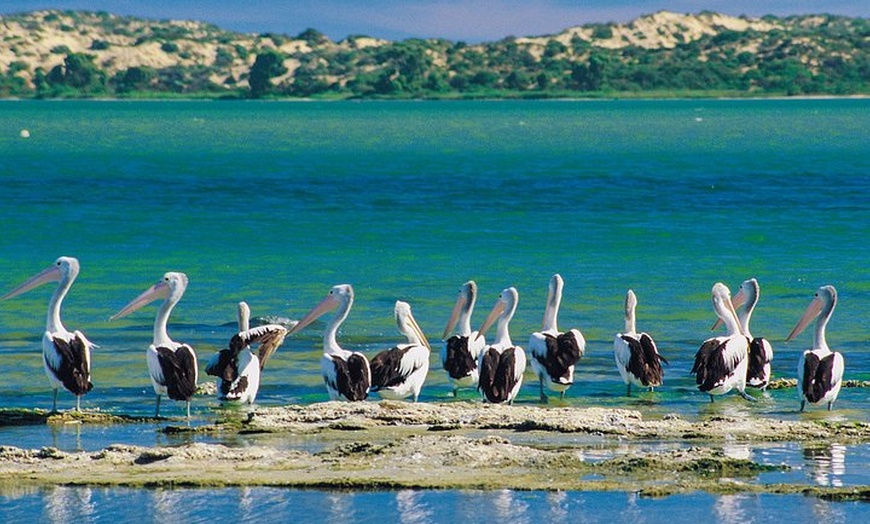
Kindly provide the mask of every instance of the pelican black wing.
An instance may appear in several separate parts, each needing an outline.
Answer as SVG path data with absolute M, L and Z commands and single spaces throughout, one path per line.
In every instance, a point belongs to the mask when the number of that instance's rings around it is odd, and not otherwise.
M 372 389 L 377 390 L 383 388 L 387 388 L 401 384 L 408 376 L 401 374 L 401 366 L 402 360 L 407 353 L 411 346 L 402 348 L 396 347 L 378 353 L 371 361 L 371 365 Z
M 457 335 L 449 338 L 446 342 L 446 357 L 443 363 L 443 367 L 452 379 L 461 379 L 470 375 L 476 369 L 477 364 L 468 348 L 469 344 L 469 337 Z
M 60 357 L 60 364 L 58 369 L 48 365 L 67 390 L 75 395 L 83 395 L 91 390 L 93 386 L 90 380 L 90 369 L 87 357 L 87 342 L 76 335 L 68 341 L 58 337 L 52 339 L 55 347 Z
M 189 401 L 195 393 L 196 387 L 196 359 L 192 348 L 186 345 L 182 345 L 176 350 L 164 347 L 157 347 L 158 359 L 162 371 L 169 398 L 179 401 Z
M 342 396 L 351 401 L 360 401 L 365 399 L 368 395 L 368 391 L 370 387 L 369 378 L 368 363 L 365 358 L 361 355 L 354 353 L 346 361 L 341 358 L 333 357 L 332 360 L 335 366 L 336 376 L 336 388 Z

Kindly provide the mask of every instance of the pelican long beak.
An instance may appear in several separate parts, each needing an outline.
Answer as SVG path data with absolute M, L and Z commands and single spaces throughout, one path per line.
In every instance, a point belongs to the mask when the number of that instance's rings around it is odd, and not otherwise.
M 124 317 L 134 312 L 144 306 L 158 299 L 165 299 L 169 293 L 169 284 L 162 280 L 151 287 L 134 299 L 117 313 L 109 318 L 110 321 Z
M 486 332 L 495 322 L 504 311 L 507 305 L 501 300 L 496 302 L 496 303 L 486 319 L 484 323 L 478 331 L 478 334 L 476 338 L 482 337 Z
M 442 336 L 442 340 L 446 340 L 448 336 L 455 326 L 458 320 L 460 314 L 467 302 L 466 297 L 462 294 L 460 294 L 457 299 L 454 307 L 452 311 Z
M 339 301 L 333 294 L 328 295 L 291 328 L 287 335 L 291 335 L 299 331 L 326 313 L 338 307 Z
M 9 299 L 24 293 L 34 288 L 49 282 L 58 282 L 62 277 L 60 269 L 57 265 L 52 265 L 29 279 L 17 287 L 1 297 L 0 300 Z
M 409 315 L 408 318 L 409 324 L 412 330 L 422 343 L 431 351 L 431 347 L 426 337 L 417 322 L 413 315 Z
M 809 305 L 801 318 L 786 338 L 786 342 L 790 341 L 800 334 L 812 320 L 816 318 L 819 314 L 824 305 L 824 301 L 817 296 Z
M 741 287 L 736 296 L 731 299 L 732 308 L 735 312 L 736 316 L 736 309 L 743 305 L 746 301 L 746 295 Z M 723 324 L 722 320 L 717 318 L 717 320 L 711 328 L 711 331 L 713 331 Z
M 742 325 L 740 323 L 734 306 L 733 301 L 728 301 L 726 305 L 729 311 L 738 325 L 738 332 L 745 336 Z

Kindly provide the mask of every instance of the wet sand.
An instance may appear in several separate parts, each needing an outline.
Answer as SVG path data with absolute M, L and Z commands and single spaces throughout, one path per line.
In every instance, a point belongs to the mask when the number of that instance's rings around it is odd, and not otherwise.
M 94 452 L 65 452 L 52 448 L 32 450 L 0 446 L 0 487 L 66 485 L 157 487 L 285 486 L 290 487 L 376 489 L 391 488 L 579 490 L 621 490 L 656 496 L 697 491 L 716 493 L 752 492 L 808 494 L 827 498 L 870 500 L 870 487 L 831 488 L 794 484 L 760 484 L 751 480 L 760 473 L 785 469 L 729 456 L 716 443 L 807 442 L 870 443 L 870 424 L 813 420 L 789 421 L 755 417 L 711 416 L 701 421 L 688 421 L 674 415 L 646 421 L 638 410 L 620 409 L 490 405 L 471 402 L 428 404 L 383 401 L 356 403 L 331 402 L 302 406 L 259 408 L 248 412 L 228 411 L 212 425 L 190 427 L 182 420 L 171 420 L 162 430 L 168 433 L 208 433 L 222 436 L 247 435 L 276 442 L 306 440 L 316 446 L 254 445 L 243 447 L 198 443 L 169 447 L 142 447 L 119 444 Z M 129 424 L 155 421 L 95 413 L 48 413 L 37 411 L 0 412 L 0 424 Z M 577 442 L 619 443 L 619 451 L 602 460 L 588 460 L 586 446 Z M 655 450 L 639 444 L 650 441 L 675 442 L 677 449 Z

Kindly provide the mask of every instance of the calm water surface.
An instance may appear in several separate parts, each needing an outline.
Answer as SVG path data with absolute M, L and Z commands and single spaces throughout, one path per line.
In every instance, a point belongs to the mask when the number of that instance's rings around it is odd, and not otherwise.
M 774 391 L 753 405 L 732 397 L 712 405 L 696 391 L 689 372 L 692 357 L 715 319 L 709 299 L 711 284 L 720 280 L 733 288 L 754 275 L 763 291 L 753 319 L 753 333 L 774 343 L 774 376 L 793 377 L 799 353 L 811 345 L 812 328 L 789 344 L 783 342 L 820 284 L 835 284 L 841 298 L 828 329 L 828 343 L 846 356 L 846 379 L 870 380 L 867 201 L 870 194 L 870 100 L 768 100 L 764 101 L 710 101 L 257 103 L 253 102 L 0 102 L 0 224 L 0 292 L 5 292 L 64 254 L 79 257 L 83 268 L 64 305 L 64 322 L 94 340 L 93 391 L 82 399 L 84 408 L 130 414 L 152 413 L 153 396 L 144 361 L 155 305 L 113 323 L 107 318 L 170 270 L 187 272 L 191 285 L 171 318 L 170 335 L 195 346 L 202 363 L 232 336 L 237 301 L 248 300 L 256 317 L 298 319 L 336 283 L 353 283 L 357 301 L 339 336 L 343 346 L 372 353 L 398 341 L 392 314 L 395 299 L 407 300 L 430 339 L 437 342 L 460 284 L 475 278 L 481 291 L 474 323 L 479 325 L 502 288 L 516 285 L 521 299 L 510 333 L 522 346 L 540 325 L 549 276 L 558 271 L 566 281 L 559 325 L 583 330 L 588 352 L 562 405 L 632 407 L 651 417 L 674 413 L 693 419 L 717 414 L 744 413 L 788 419 L 869 420 L 866 388 L 843 388 L 836 411 L 799 414 L 794 390 Z M 50 286 L 0 303 L 0 407 L 49 407 L 52 396 L 42 370 L 39 347 Z M 651 333 L 670 363 L 660 392 L 627 400 L 612 361 L 612 336 L 622 329 L 622 302 L 629 286 L 639 295 L 638 328 Z M 320 334 L 318 324 L 287 340 L 265 371 L 259 402 L 263 405 L 318 402 L 328 398 L 319 376 Z M 0 445 L 96 450 L 109 443 L 173 444 L 153 425 L 118 428 L 0 428 Z M 840 482 L 867 485 L 868 447 L 818 443 L 845 466 Z M 796 466 L 807 482 L 816 482 L 814 468 L 823 467 L 826 455 L 784 445 L 750 452 Z M 447 382 L 435 355 L 421 401 L 449 401 Z M 213 421 L 217 402 L 205 397 L 194 402 L 195 424 Z M 71 492 L 110 507 L 120 490 Z M 443 496 L 460 500 L 493 494 L 421 493 L 431 508 Z M 577 494 L 568 501 L 605 498 L 625 508 L 626 494 Z M 537 389 L 529 374 L 518 402 L 537 403 Z M 53 491 L 25 495 L 16 506 L 43 505 Z M 395 493 L 354 495 L 364 506 Z M 707 514 L 723 501 L 699 496 Z M 162 413 L 182 415 L 181 406 L 168 403 Z M 60 408 L 73 406 L 72 396 L 61 392 Z M 764 497 L 750 497 L 748 505 L 766 504 Z M 811 506 L 819 502 L 796 498 L 794 504 Z M 133 491 L 143 501 L 157 494 Z

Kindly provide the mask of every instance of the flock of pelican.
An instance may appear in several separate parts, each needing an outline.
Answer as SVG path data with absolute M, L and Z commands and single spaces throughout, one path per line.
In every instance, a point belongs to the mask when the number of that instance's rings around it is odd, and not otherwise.
M 287 336 L 298 332 L 325 314 L 333 312 L 323 332 L 322 375 L 330 400 L 361 401 L 374 391 L 385 399 L 418 399 L 429 370 L 431 347 L 406 302 L 396 301 L 394 312 L 398 330 L 407 340 L 369 359 L 365 354 L 341 348 L 336 337 L 354 302 L 353 286 L 344 284 L 333 286 L 325 298 L 289 329 L 275 323 L 250 328 L 250 309 L 246 303 L 240 302 L 238 333 L 206 363 L 205 372 L 216 377 L 219 401 L 253 404 L 256 398 L 263 367 Z M 477 286 L 473 280 L 462 285 L 442 336 L 441 361 L 456 394 L 458 388 L 477 388 L 488 403 L 513 403 L 520 389 L 528 360 L 539 384 L 541 401 L 548 399 L 544 389 L 563 395 L 574 382 L 575 367 L 586 351 L 586 342 L 580 330 L 558 331 L 558 316 L 564 282 L 557 273 L 550 280 L 541 331 L 530 334 L 528 359 L 525 350 L 511 340 L 509 327 L 520 297 L 515 287 L 504 288 L 479 330 L 472 330 L 471 318 L 477 299 Z M 743 281 L 735 298 L 724 284 L 716 282 L 711 291 L 713 309 L 718 318 L 712 329 L 724 324 L 727 334 L 706 339 L 695 355 L 692 371 L 699 391 L 709 394 L 711 400 L 732 390 L 752 401 L 745 387 L 765 389 L 769 383 L 773 350 L 768 340 L 751 336 L 748 324 L 761 292 L 755 278 Z M 80 409 L 80 398 L 91 390 L 91 349 L 97 347 L 79 331 L 70 332 L 61 321 L 61 305 L 79 272 L 79 260 L 65 256 L 1 297 L 8 300 L 45 283 L 58 282 L 50 300 L 42 344 L 44 368 L 54 392 L 52 411 L 56 411 L 58 390 L 62 387 L 76 396 L 76 410 Z M 169 316 L 185 292 L 189 280 L 184 273 L 170 272 L 112 316 L 110 320 L 124 317 L 161 298 L 155 319 L 151 343 L 146 352 L 146 360 L 156 399 L 155 416 L 159 417 L 161 396 L 186 403 L 188 418 L 198 379 L 198 358 L 190 345 L 172 340 L 167 331 Z M 797 373 L 801 412 L 809 404 L 826 404 L 829 411 L 839 395 L 844 369 L 843 355 L 828 348 L 824 332 L 838 300 L 834 286 L 822 286 L 786 340 L 792 340 L 817 318 L 813 347 L 800 356 Z M 614 361 L 631 397 L 632 386 L 651 389 L 663 385 L 663 364 L 667 364 L 650 335 L 636 330 L 637 295 L 629 289 L 625 298 L 625 329 L 614 338 Z M 483 336 L 495 323 L 497 332 L 488 344 Z M 260 346 L 255 354 L 251 346 Z

